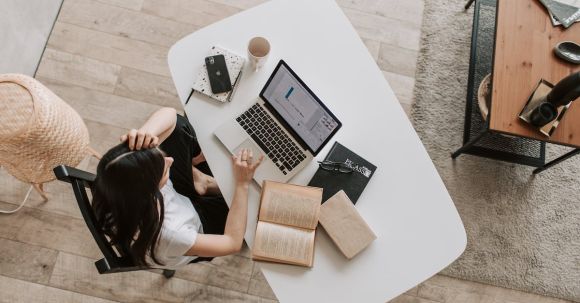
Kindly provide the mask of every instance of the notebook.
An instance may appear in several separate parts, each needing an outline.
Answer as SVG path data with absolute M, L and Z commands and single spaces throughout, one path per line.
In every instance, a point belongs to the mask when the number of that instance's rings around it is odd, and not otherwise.
M 235 92 L 237 85 L 241 78 L 243 66 L 245 62 L 245 58 L 221 47 L 216 46 L 212 46 L 208 55 L 209 56 L 222 54 L 225 58 L 226 64 L 232 85 L 232 90 L 228 92 L 217 94 L 213 94 L 211 88 L 206 67 L 204 63 L 193 85 L 192 90 L 205 95 L 219 102 L 230 102 Z
M 341 190 L 344 190 L 346 194 L 354 204 L 355 204 L 375 172 L 377 167 L 341 144 L 336 141 L 324 160 L 336 162 L 342 162 L 346 164 L 354 170 L 352 173 L 343 173 L 328 171 L 319 167 L 318 169 L 308 184 L 310 186 L 323 188 L 323 201 L 325 201 Z

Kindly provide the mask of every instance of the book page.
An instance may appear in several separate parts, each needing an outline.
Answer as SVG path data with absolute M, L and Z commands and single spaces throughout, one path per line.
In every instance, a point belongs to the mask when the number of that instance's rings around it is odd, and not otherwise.
M 278 261 L 306 266 L 312 266 L 314 251 L 314 241 L 315 231 L 286 226 L 264 222 L 258 222 L 256 234 L 252 250 L 253 258 L 259 260 Z
M 322 197 L 322 189 L 320 188 L 302 186 L 266 181 L 265 180 L 262 191 L 261 204 L 259 216 L 259 221 L 265 221 L 309 229 L 315 229 L 318 223 L 320 208 Z
M 340 250 L 349 260 L 360 252 L 376 239 L 375 235 L 364 220 L 360 215 L 344 191 L 339 191 L 322 205 L 320 216 L 320 223 Z

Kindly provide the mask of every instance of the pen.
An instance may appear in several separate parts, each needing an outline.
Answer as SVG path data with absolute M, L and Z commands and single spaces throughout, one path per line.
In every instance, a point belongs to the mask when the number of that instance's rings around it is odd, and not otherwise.
M 194 91 L 194 89 L 192 88 L 190 93 L 186 100 L 185 105 L 187 105 Z

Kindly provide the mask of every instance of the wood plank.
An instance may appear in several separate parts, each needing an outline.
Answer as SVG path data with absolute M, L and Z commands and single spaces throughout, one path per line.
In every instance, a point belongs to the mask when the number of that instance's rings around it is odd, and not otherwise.
M 366 46 L 373 59 L 378 62 L 380 48 L 380 44 L 382 44 L 378 41 L 369 39 L 362 39 L 363 42 Z
M 252 273 L 252 278 L 250 282 L 248 290 L 248 294 L 254 295 L 262 297 L 273 300 L 277 300 L 277 298 L 267 281 L 262 273 L 258 262 L 254 262 L 254 265 Z
M 82 218 L 79 210 L 70 185 L 66 183 L 55 180 L 44 184 L 44 188 L 49 199 L 48 201 L 44 201 L 40 195 L 34 189 L 29 197 L 24 207 L 37 209 L 57 214 L 65 215 L 76 218 Z M 11 204 L 4 208 L 12 209 L 19 205 L 24 198 L 30 186 L 29 184 L 20 181 L 10 175 L 4 170 L 0 170 L 0 201 Z
M 197 29 L 194 25 L 173 21 L 168 19 L 133 11 L 88 0 L 77 0 L 73 1 L 64 1 L 58 20 L 62 22 L 73 24 L 90 29 L 96 30 L 131 39 L 169 47 L 181 38 Z
M 116 302 L 88 296 L 87 296 L 73 292 L 28 282 L 16 279 L 0 276 L 0 292 L 3 296 L 0 296 L 0 303 L 20 303 L 39 302 L 39 298 L 44 303 L 73 303 L 77 302 L 90 303 L 111 303 Z
M 243 10 L 248 9 L 263 3 L 267 1 L 268 0 L 210 0 L 211 2 L 218 3 L 235 7 Z
M 343 8 L 344 12 L 355 28 L 358 33 L 362 38 L 374 40 L 390 45 L 412 50 L 419 50 L 420 34 L 420 27 L 406 22 L 385 17 L 375 15 L 348 8 Z
M 117 84 L 114 93 L 116 95 L 125 97 L 161 106 L 167 106 L 175 108 L 182 108 L 182 106 L 171 78 L 169 77 L 160 76 L 130 68 L 123 67 L 120 72 Z
M 413 78 L 415 77 L 416 64 L 416 60 L 418 53 L 417 51 L 394 46 L 385 43 L 381 43 L 379 54 L 378 64 L 381 70 L 389 72 L 395 73 Z
M 90 120 L 126 129 L 136 128 L 140 127 L 153 112 L 162 107 L 160 106 L 151 104 L 90 89 L 83 87 L 70 84 L 59 79 L 53 79 L 42 77 L 38 79 L 74 108 L 86 121 Z
M 413 104 L 413 91 L 415 82 L 414 78 L 390 72 L 383 71 L 384 76 L 393 90 L 397 98 L 400 103 L 409 105 Z
M 17 211 L 16 213 L 8 215 L 4 215 L 0 216 L 0 238 L 10 239 L 14 239 L 24 223 L 25 223 L 23 219 L 26 216 Z M 0 201 L 0 208 L 7 210 L 14 209 L 14 205 Z M 1 188 L 5 187 L 0 187 Z
M 52 79 L 59 79 L 68 83 L 105 92 L 113 92 L 117 79 L 117 77 L 121 67 L 115 64 L 107 63 L 82 56 L 67 53 L 49 48 L 47 48 L 41 61 L 37 72 L 36 77 L 40 77 Z
M 412 106 L 404 103 L 399 104 L 401 105 L 404 111 L 408 118 L 409 117 L 410 119 L 411 113 Z
M 56 22 L 48 43 L 50 48 L 77 55 L 123 66 L 129 67 L 163 76 L 171 77 L 167 63 L 167 54 L 169 49 L 166 47 L 152 44 L 94 30 L 84 28 L 77 25 L 60 22 Z
M 403 294 L 389 301 L 389 303 L 441 303 L 441 302 L 429 300 L 427 299 L 414 296 L 410 296 L 405 294 Z M 480 302 L 469 302 L 472 303 L 482 303 Z
M 247 292 L 252 274 L 252 270 L 253 262 L 249 259 L 245 257 L 234 255 L 216 258 L 211 262 L 206 262 L 190 265 L 176 272 L 176 277 L 187 280 L 204 284 L 241 292 Z
M 98 2 L 111 5 L 129 9 L 137 11 L 141 10 L 143 4 L 143 0 L 95 0 Z
M 90 146 L 102 155 L 106 153 L 112 147 L 120 143 L 120 137 L 128 132 L 129 129 L 117 127 L 111 125 L 89 120 L 85 120 L 89 132 L 91 141 Z M 92 156 L 86 159 L 86 164 L 80 169 L 91 173 L 96 174 L 96 168 L 99 162 L 99 160 Z
M 205 286 L 186 298 L 184 301 L 186 303 L 220 303 L 224 302 L 233 303 L 244 303 L 248 302 L 253 303 L 273 303 L 278 301 L 271 300 L 242 293 L 210 286 Z
M 166 18 L 172 20 L 190 24 L 200 28 L 216 22 L 241 11 L 239 8 L 229 5 L 222 4 L 204 0 L 169 0 L 163 1 L 149 0 L 145 0 L 143 5 L 142 12 L 149 14 Z
M 413 1 L 387 0 L 337 0 L 337 3 L 343 8 L 348 8 L 375 15 L 390 18 L 409 23 L 416 27 L 420 27 L 422 22 L 423 9 L 424 5 L 423 0 Z
M 580 71 L 580 66 L 564 62 L 554 55 L 552 48 L 560 41 L 578 41 L 580 34 L 580 26 L 574 25 L 567 29 L 552 26 L 543 6 L 537 1 L 510 1 L 500 0 L 498 4 L 497 26 L 491 111 L 490 128 L 496 131 L 543 140 L 548 140 L 545 136 L 519 119 L 518 115 L 527 101 L 529 96 L 541 78 L 554 84 L 573 72 Z M 576 147 L 580 147 L 580 123 L 576 123 L 580 118 L 580 106 L 572 105 L 554 133 L 548 141 Z M 522 51 L 522 45 L 526 45 L 526 51 Z
M 23 243 L 30 244 L 60 251 L 68 252 L 97 259 L 103 257 L 87 227 L 84 220 L 28 208 L 23 208 L 17 214 L 23 222 L 13 238 L 15 240 Z
M 126 128 L 117 127 L 112 125 L 94 121 L 88 119 L 86 122 L 87 127 L 89 130 L 91 141 L 91 147 L 93 148 L 102 155 L 108 151 L 112 147 L 120 143 L 120 137 L 125 134 L 130 130 Z M 85 170 L 95 172 L 95 170 L 91 170 L 90 163 Z M 91 162 L 98 162 L 98 160 L 91 156 Z
M 99 275 L 93 264 L 95 260 L 60 252 L 54 270 L 50 280 L 49 285 L 54 287 L 77 292 L 88 295 L 107 299 L 128 302 L 180 302 L 195 289 L 200 288 L 199 284 L 176 278 L 166 279 L 162 275 L 146 271 L 139 271 L 106 275 Z
M 105 275 L 99 275 L 93 265 L 94 260 L 61 252 L 58 257 L 49 284 L 51 286 L 73 291 L 101 298 L 126 302 L 183 302 L 184 297 L 186 302 L 236 302 L 241 298 L 250 302 L 260 302 L 259 298 L 246 295 L 241 293 L 204 285 L 175 277 L 167 279 L 160 274 L 148 271 L 138 271 Z
M 0 273 L 2 276 L 29 281 L 36 283 L 48 283 L 52 271 L 57 258 L 58 252 L 54 250 L 10 240 L 2 238 L 0 238 Z M 2 289 L 4 286 L 0 279 L 0 294 L 3 293 Z M 0 302 L 4 296 L 4 294 L 0 298 Z

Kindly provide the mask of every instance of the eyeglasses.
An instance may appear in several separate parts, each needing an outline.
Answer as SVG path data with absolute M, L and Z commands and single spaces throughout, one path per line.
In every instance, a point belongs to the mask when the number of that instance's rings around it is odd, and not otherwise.
M 337 171 L 341 173 L 351 173 L 354 171 L 351 167 L 346 164 L 341 162 L 325 161 L 318 161 L 320 168 L 329 171 Z

